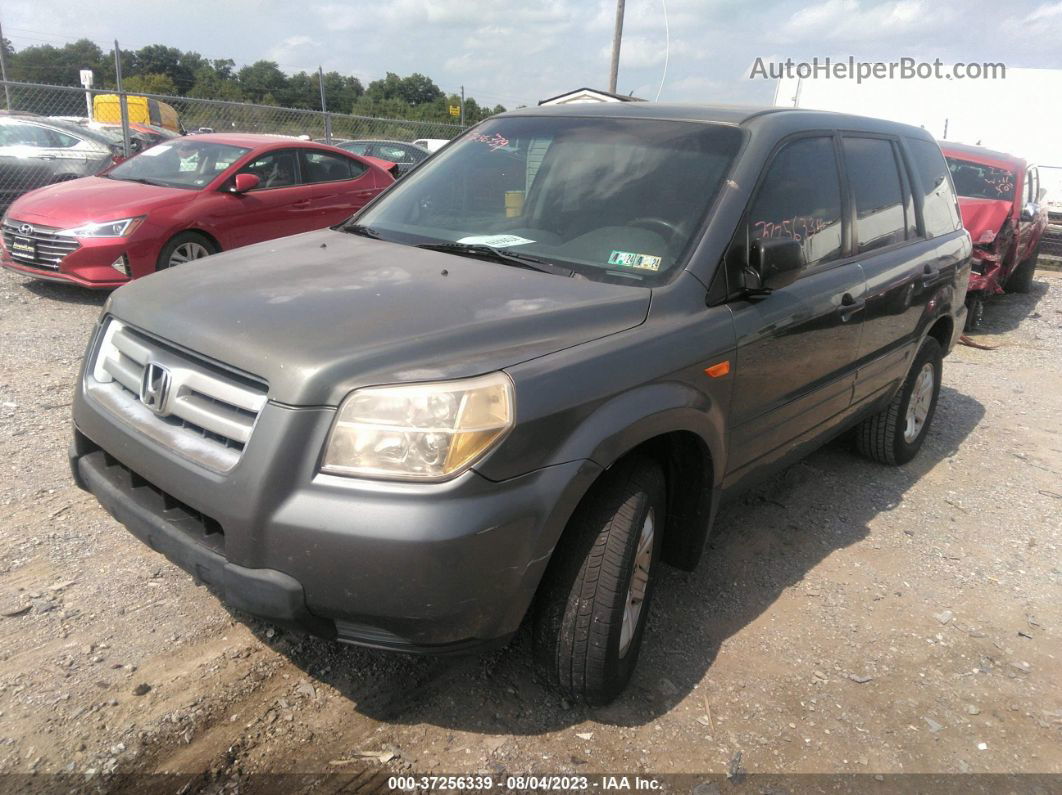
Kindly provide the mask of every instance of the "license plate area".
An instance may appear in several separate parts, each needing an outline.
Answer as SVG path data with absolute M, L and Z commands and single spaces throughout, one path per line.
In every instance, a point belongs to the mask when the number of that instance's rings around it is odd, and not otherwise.
M 35 260 L 37 254 L 36 241 L 30 238 L 15 236 L 12 240 L 9 248 L 13 257 L 17 257 L 21 259 Z

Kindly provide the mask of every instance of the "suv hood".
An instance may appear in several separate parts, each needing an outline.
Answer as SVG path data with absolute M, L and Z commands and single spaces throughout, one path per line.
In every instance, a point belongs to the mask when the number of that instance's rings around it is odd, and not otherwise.
M 374 240 L 332 230 L 322 230 L 238 249 L 137 280 L 114 292 L 110 311 L 117 317 L 163 339 L 268 381 L 270 400 L 293 405 L 337 405 L 352 389 L 368 385 L 464 377 L 485 373 L 637 326 L 647 318 L 651 290 L 552 275 L 470 258 Z
M 190 200 L 199 195 L 199 191 L 157 186 L 93 176 L 50 185 L 31 192 L 17 199 L 8 210 L 9 217 L 60 228 L 71 228 L 87 222 L 113 220 L 144 214 L 163 205 Z
M 987 232 L 991 233 L 992 240 L 998 234 L 1012 209 L 1013 205 L 1011 201 L 963 197 L 958 197 L 963 224 L 969 233 L 974 244 L 979 243 L 983 235 Z

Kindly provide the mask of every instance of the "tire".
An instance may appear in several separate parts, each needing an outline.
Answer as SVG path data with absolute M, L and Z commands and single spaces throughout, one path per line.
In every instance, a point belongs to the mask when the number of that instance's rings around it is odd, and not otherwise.
M 169 240 L 162 249 L 157 261 L 156 270 L 159 271 L 216 253 L 219 248 L 206 236 L 196 232 L 189 231 L 179 233 Z
M 964 326 L 964 332 L 971 332 L 979 330 L 983 324 L 984 314 L 984 297 L 978 292 L 976 293 L 968 293 L 966 300 L 967 314 Z
M 935 338 L 927 338 L 920 349 L 903 384 L 887 408 L 863 421 L 856 429 L 856 440 L 859 451 L 877 462 L 890 465 L 901 465 L 913 459 L 922 446 L 935 413 L 942 375 L 942 349 Z M 924 382 L 927 377 L 933 378 L 929 385 Z
M 1040 243 L 1038 242 L 1036 247 L 1030 257 L 1018 264 L 1007 279 L 1004 285 L 1004 290 L 1008 293 L 1027 293 L 1031 288 L 1039 255 Z
M 533 622 L 533 643 L 536 668 L 540 676 L 574 702 L 601 705 L 609 703 L 625 688 L 635 667 L 651 601 L 660 554 L 666 514 L 665 478 L 658 464 L 646 458 L 635 456 L 620 462 L 592 488 L 574 514 L 554 553 L 538 595 Z M 635 580 L 636 567 L 641 575 Z

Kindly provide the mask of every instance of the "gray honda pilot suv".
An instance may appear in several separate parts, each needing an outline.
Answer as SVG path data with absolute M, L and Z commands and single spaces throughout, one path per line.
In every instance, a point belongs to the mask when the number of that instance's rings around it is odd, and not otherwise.
M 73 477 L 134 534 L 208 585 L 233 608 L 329 638 L 386 649 L 441 653 L 505 642 L 528 618 L 538 671 L 565 694 L 590 703 L 606 703 L 623 689 L 635 664 L 661 562 L 688 570 L 699 562 L 719 501 L 849 429 L 862 452 L 885 464 L 902 464 L 918 453 L 933 419 L 944 357 L 962 329 L 970 252 L 945 160 L 929 133 L 905 125 L 822 112 L 621 103 L 528 109 L 496 116 L 472 128 L 340 227 L 280 239 L 181 266 L 123 287 L 108 301 L 89 347 L 74 404 Z

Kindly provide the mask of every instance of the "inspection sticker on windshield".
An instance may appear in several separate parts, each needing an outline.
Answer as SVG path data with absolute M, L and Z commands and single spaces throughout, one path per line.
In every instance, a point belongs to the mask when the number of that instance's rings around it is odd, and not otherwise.
M 495 248 L 501 248 L 526 244 L 535 242 L 535 241 L 514 235 L 481 235 L 479 236 L 470 236 L 459 239 L 455 242 L 462 244 L 475 245 L 483 245 Z
M 608 260 L 608 264 L 654 271 L 659 271 L 662 261 L 661 257 L 645 254 L 613 250 Z

